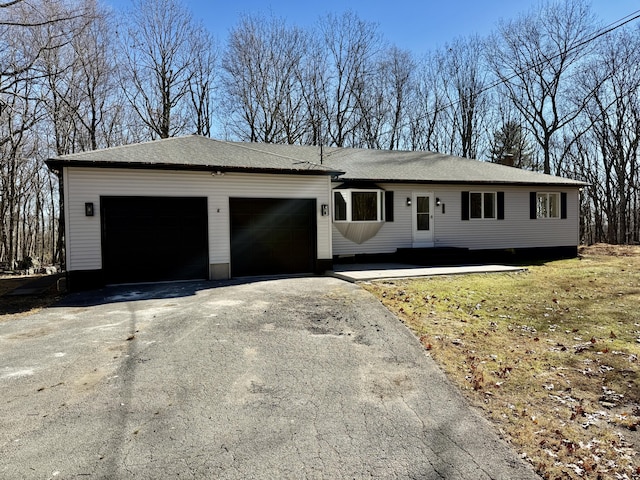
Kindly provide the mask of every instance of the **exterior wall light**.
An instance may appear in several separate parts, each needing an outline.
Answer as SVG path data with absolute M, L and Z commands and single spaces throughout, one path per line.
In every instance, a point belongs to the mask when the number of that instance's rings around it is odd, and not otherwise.
M 321 207 L 321 215 L 324 216 L 328 216 L 329 214 L 329 205 L 327 204 L 322 204 Z
M 412 201 L 410 197 L 407 197 L 406 201 L 406 205 L 409 206 L 413 205 L 412 204 Z
M 92 202 L 89 202 L 85 203 L 85 216 L 94 216 L 94 205 Z
M 440 206 L 441 204 L 441 200 L 437 197 L 436 196 L 435 202 L 436 206 Z

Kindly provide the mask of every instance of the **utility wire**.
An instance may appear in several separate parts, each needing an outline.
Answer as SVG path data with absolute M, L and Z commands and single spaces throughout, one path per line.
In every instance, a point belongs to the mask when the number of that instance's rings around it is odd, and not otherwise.
M 619 20 L 608 25 L 601 30 L 590 37 L 556 54 L 549 58 L 532 65 L 529 69 L 541 66 L 582 47 L 609 33 L 610 33 L 635 20 L 640 18 L 640 9 Z M 485 87 L 478 91 L 478 95 L 509 81 L 524 73 L 527 70 L 523 69 L 512 74 Z M 460 101 L 456 101 L 451 106 L 461 102 Z
M 584 46 L 640 18 L 640 9 L 639 9 L 603 27 L 592 35 L 562 51 L 527 68 L 517 71 L 506 77 L 500 79 L 474 92 L 474 96 L 479 96 L 484 93 L 510 81 L 519 76 L 529 69 L 542 66 L 558 58 Z M 463 98 L 441 106 L 416 118 L 417 121 L 423 120 L 457 105 L 463 102 Z M 404 122 L 397 127 L 401 129 L 407 126 L 408 122 Z M 380 133 L 384 134 L 391 134 L 391 129 Z M 322 156 L 327 157 L 331 156 L 331 153 L 327 152 Z
M 526 69 L 522 69 L 506 77 L 500 79 L 482 88 L 476 92 L 474 92 L 474 96 L 478 96 L 490 90 L 508 82 L 524 73 L 529 69 L 542 66 L 556 59 L 588 44 L 603 36 L 608 34 L 640 18 L 640 10 L 637 10 L 607 25 L 589 37 L 554 55 L 549 58 L 539 62 Z M 434 110 L 418 117 L 417 120 L 422 120 L 440 112 L 460 104 L 463 100 L 459 100 L 453 101 Z M 406 127 L 406 123 L 401 126 Z M 385 133 L 391 133 L 390 130 Z

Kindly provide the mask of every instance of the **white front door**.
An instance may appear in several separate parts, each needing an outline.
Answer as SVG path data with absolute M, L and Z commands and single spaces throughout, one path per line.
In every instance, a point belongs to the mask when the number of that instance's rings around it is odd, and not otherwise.
M 413 248 L 428 247 L 434 247 L 433 226 L 433 193 L 413 193 L 412 203 L 413 243 Z

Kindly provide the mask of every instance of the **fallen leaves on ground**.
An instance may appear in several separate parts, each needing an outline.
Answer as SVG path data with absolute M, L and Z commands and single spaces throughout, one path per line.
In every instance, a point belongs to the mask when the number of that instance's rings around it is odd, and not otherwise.
M 609 255 L 603 247 L 585 252 L 580 259 L 564 260 L 530 267 L 526 273 L 473 275 L 370 283 L 365 286 L 414 331 L 423 346 L 475 405 L 479 406 L 527 460 L 546 478 L 607 478 L 640 479 L 640 342 L 640 249 L 626 246 L 622 255 Z

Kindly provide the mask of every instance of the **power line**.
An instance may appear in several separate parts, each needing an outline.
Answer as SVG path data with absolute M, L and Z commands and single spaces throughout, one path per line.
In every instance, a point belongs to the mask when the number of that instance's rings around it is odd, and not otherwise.
M 610 33 L 635 20 L 640 18 L 640 9 L 623 18 L 606 26 L 602 31 L 596 33 L 590 37 L 549 58 L 532 65 L 529 69 L 541 66 L 582 47 L 609 33 Z M 482 89 L 478 93 L 478 95 L 509 81 L 524 73 L 528 69 L 523 69 Z
M 607 25 L 589 37 L 550 57 L 532 65 L 526 69 L 522 69 L 506 77 L 500 79 L 482 88 L 473 94 L 477 97 L 490 90 L 508 82 L 521 75 L 530 69 L 542 66 L 558 58 L 582 47 L 594 41 L 599 38 L 608 34 L 640 18 L 640 9 L 639 9 Z M 459 104 L 464 100 L 460 99 L 449 103 L 423 115 L 419 116 L 416 120 L 423 120 L 442 111 L 444 111 Z M 401 127 L 407 127 L 406 123 Z M 390 134 L 390 131 L 385 132 Z

